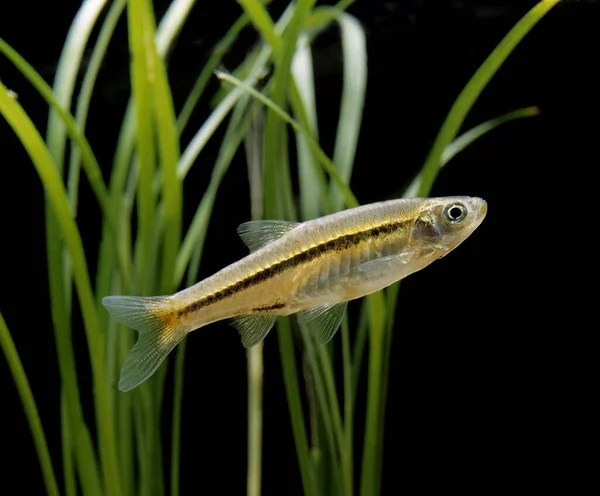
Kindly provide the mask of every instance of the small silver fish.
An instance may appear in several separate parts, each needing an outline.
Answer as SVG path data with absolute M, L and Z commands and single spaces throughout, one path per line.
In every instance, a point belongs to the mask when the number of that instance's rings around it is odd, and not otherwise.
M 348 301 L 375 292 L 421 269 L 453 250 L 479 226 L 487 213 L 487 203 L 480 198 L 462 197 L 439 198 L 390 200 L 350 209 L 302 223 L 270 220 L 248 222 L 239 226 L 238 233 L 251 251 L 249 255 L 190 287 L 172 295 L 151 297 L 111 296 L 103 298 L 103 304 L 116 320 L 137 330 L 140 334 L 122 369 L 119 387 L 122 391 L 128 391 L 150 377 L 169 353 L 187 333 L 216 321 L 230 319 L 240 333 L 244 347 L 253 346 L 265 338 L 278 317 L 297 313 L 300 322 L 305 323 L 321 342 L 328 342 L 338 329 Z

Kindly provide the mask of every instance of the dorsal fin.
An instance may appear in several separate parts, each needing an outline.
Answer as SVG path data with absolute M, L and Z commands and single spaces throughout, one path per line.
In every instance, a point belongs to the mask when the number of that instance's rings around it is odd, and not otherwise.
M 301 223 L 277 220 L 257 220 L 243 223 L 237 229 L 238 234 L 249 249 L 252 252 L 274 241 L 300 225 Z

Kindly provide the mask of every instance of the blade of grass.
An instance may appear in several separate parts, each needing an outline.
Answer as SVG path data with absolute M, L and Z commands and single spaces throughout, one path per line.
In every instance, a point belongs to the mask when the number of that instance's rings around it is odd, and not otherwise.
M 235 109 L 220 148 L 219 153 L 212 172 L 209 184 L 195 213 L 189 228 L 182 243 L 177 259 L 175 274 L 176 285 L 180 284 L 196 247 L 200 247 L 195 264 L 197 266 L 201 255 L 211 211 L 221 182 L 252 121 L 252 114 L 244 115 L 244 106 L 241 105 Z
M 51 496 L 56 496 L 60 495 L 46 439 L 37 407 L 24 369 L 8 328 L 0 311 L 0 346 L 3 352 L 14 380 L 17 391 L 21 399 L 27 420 L 32 434 L 35 447 L 41 467 L 47 494 Z M 65 459 L 70 461 L 70 456 Z
M 301 0 L 295 3 L 292 16 L 289 24 L 281 38 L 277 34 L 274 25 L 265 8 L 256 0 L 241 0 L 240 3 L 263 38 L 270 44 L 273 51 L 275 64 L 274 79 L 272 94 L 273 102 L 280 107 L 284 107 L 290 79 L 290 68 L 298 37 L 315 0 Z M 295 216 L 292 196 L 290 175 L 286 157 L 284 153 L 284 138 L 285 126 L 276 118 L 271 109 L 268 110 L 266 121 L 265 141 L 270 144 L 265 149 L 263 178 L 265 183 L 265 190 L 273 194 L 265 196 L 265 213 L 268 218 L 273 218 L 274 213 L 285 214 L 285 218 L 293 220 Z M 277 182 L 279 187 L 273 187 Z
M 170 486 L 171 490 L 171 496 L 179 496 L 180 492 L 180 459 L 181 437 L 181 426 L 182 422 L 181 418 L 183 397 L 184 372 L 186 345 L 187 340 L 185 339 L 178 345 L 175 359 L 173 405 L 172 429 L 171 464 Z
M 345 203 L 348 208 L 358 206 L 359 204 L 353 193 L 340 176 L 337 170 L 332 162 L 307 130 L 297 122 L 287 113 L 279 107 L 270 99 L 250 86 L 229 74 L 217 71 L 217 77 L 223 80 L 240 87 L 262 103 L 274 112 L 279 117 L 290 124 L 295 131 L 302 134 L 306 139 L 312 151 L 319 158 L 319 163 L 340 189 L 343 192 Z
M 280 37 L 275 28 L 272 20 L 266 8 L 267 5 L 257 0 L 239 0 L 239 2 L 247 16 L 265 41 L 266 44 L 270 46 L 276 58 L 279 56 L 279 52 L 281 48 L 281 42 Z
M 54 82 L 54 92 L 61 107 L 69 109 L 77 75 L 81 66 L 81 60 L 91 32 L 98 17 L 106 4 L 107 0 L 84 0 L 80 8 L 76 14 L 70 27 L 58 64 Z M 66 132 L 64 123 L 60 116 L 54 109 L 50 111 L 48 123 L 47 144 L 61 172 L 63 168 Z
M 135 113 L 135 146 L 137 170 L 136 180 L 134 184 L 137 208 L 137 231 L 135 247 L 135 271 L 136 293 L 143 295 L 152 295 L 155 289 L 157 262 L 157 248 L 155 244 L 155 224 L 157 216 L 156 196 L 153 190 L 153 183 L 156 161 L 156 152 L 154 140 L 151 97 L 155 80 L 154 56 L 147 40 L 155 35 L 148 19 L 148 8 L 146 0 L 129 0 L 127 9 L 129 46 L 131 55 L 131 66 L 130 73 Z M 134 417 L 139 425 L 133 426 L 142 431 L 136 437 L 139 446 L 140 486 L 140 494 L 150 496 L 155 486 L 157 473 L 155 467 L 157 437 L 155 428 L 156 418 L 152 396 L 155 391 L 154 386 L 160 380 L 156 376 L 144 384 L 134 392 Z M 145 448 L 141 446 L 142 438 Z
M 295 218 L 288 170 L 284 144 L 285 128 L 270 109 L 267 113 L 264 143 L 266 143 L 263 166 L 263 175 L 265 198 L 265 214 L 267 218 Z M 276 105 L 283 106 L 288 89 L 290 67 L 300 29 L 312 6 L 312 2 L 300 1 L 295 4 L 291 20 L 285 32 L 283 46 L 273 27 L 271 20 L 258 2 L 247 0 L 240 2 L 253 23 L 257 26 L 263 37 L 270 44 L 274 54 L 276 66 L 274 78 L 273 99 Z M 312 476 L 311 464 L 299 391 L 289 318 L 280 319 L 277 326 L 285 385 L 302 481 L 305 494 L 315 494 L 315 482 Z
M 345 184 L 349 184 L 353 166 L 362 116 L 366 91 L 367 69 L 366 41 L 363 29 L 354 17 L 342 12 L 337 12 L 336 17 L 341 30 L 343 58 L 343 83 L 340 113 L 338 123 L 333 160 Z M 342 208 L 344 199 L 341 192 L 336 185 L 332 184 L 330 190 L 330 204 L 333 211 L 337 211 Z
M 299 323 L 302 339 L 305 346 L 306 355 L 310 369 L 317 400 L 318 412 L 321 419 L 325 434 L 332 470 L 332 482 L 337 491 L 341 490 L 342 486 L 342 481 L 340 469 L 341 441 L 342 436 L 341 427 L 335 419 L 333 409 L 328 394 L 327 380 L 325 378 L 325 371 L 319 363 L 317 346 L 305 325 Z
M 179 177 L 184 178 L 202 150 L 210 137 L 213 135 L 217 128 L 244 93 L 243 91 L 233 90 L 219 102 L 217 106 L 192 139 L 182 154 L 178 168 Z M 245 81 L 250 86 L 256 83 L 261 76 L 271 55 L 271 50 L 269 46 L 264 46 L 260 51 L 253 64 Z M 286 27 L 291 17 L 292 9 L 288 7 L 284 12 L 278 22 L 275 29 L 278 33 Z
M 303 490 L 306 496 L 316 496 L 320 494 L 317 489 L 308 443 L 298 381 L 291 324 L 288 317 L 278 319 L 278 337 L 280 353 L 286 359 L 282 359 L 282 369 L 292 429 L 294 437 Z
M 11 47 L 0 38 L 0 50 L 20 71 L 30 82 L 51 107 L 63 124 L 70 138 L 77 146 L 81 153 L 84 170 L 103 213 L 113 231 L 114 230 L 115 218 L 108 191 L 103 181 L 100 167 L 88 142 L 73 116 L 65 109 L 53 94 L 52 90 L 38 73 Z M 127 270 L 126 262 L 122 260 L 122 270 Z
M 352 362 L 353 366 L 352 373 L 352 387 L 353 391 L 357 391 L 363 357 L 368 335 L 368 301 L 365 298 L 361 303 L 357 327 L 356 326 L 354 347 L 352 357 Z M 353 402 L 353 411 L 354 409 L 354 400 Z M 355 400 L 356 396 L 352 399 Z
M 193 111 L 201 97 L 214 71 L 220 63 L 223 57 L 228 51 L 242 29 L 248 25 L 248 17 L 243 13 L 235 22 L 218 43 L 211 52 L 209 59 L 205 64 L 186 100 L 177 119 L 177 127 L 180 135 L 189 121 Z
M 248 382 L 248 402 L 247 413 L 248 417 L 247 478 L 246 496 L 261 496 L 262 458 L 263 400 L 263 386 L 264 364 L 263 358 L 264 340 L 246 351 Z M 259 220 L 263 218 L 263 202 L 261 168 L 262 164 L 262 142 L 264 122 L 264 112 L 256 112 L 252 125 L 244 138 L 250 193 L 251 220 Z
M 379 468 L 377 476 L 380 484 L 381 481 L 383 466 L 383 448 L 385 420 L 385 412 L 387 401 L 392 340 L 395 321 L 395 313 L 401 281 L 400 281 L 386 288 L 385 293 L 386 316 L 385 331 L 383 349 L 382 382 L 381 387 L 381 408 L 379 425 L 380 427 L 379 437 L 381 441 L 379 448 L 378 459 L 378 466 Z
M 63 295 L 66 290 L 63 281 L 63 260 L 61 243 L 56 234 L 59 226 L 51 213 L 48 209 L 46 213 L 47 251 L 52 319 L 53 319 L 60 374 L 69 411 L 68 415 L 74 425 L 83 425 L 75 433 L 86 432 L 82 438 L 74 437 L 74 449 L 79 450 L 76 458 L 82 483 L 90 495 L 95 484 L 97 468 L 86 463 L 95 463 L 95 458 L 92 452 L 93 448 L 87 429 L 84 425 L 78 386 L 76 379 L 74 354 L 71 342 L 71 327 Z M 104 200 L 103 185 L 98 166 L 89 146 L 75 125 L 72 117 L 62 109 L 49 87 L 34 69 L 10 46 L 0 39 L 0 49 L 38 90 L 46 100 L 65 120 L 66 127 L 72 139 L 77 141 L 85 152 L 86 171 L 103 210 L 108 208 L 108 203 Z M 62 452 L 66 455 L 71 452 L 71 446 L 65 446 Z M 68 467 L 68 461 L 64 460 L 64 468 Z
M 341 457 L 345 480 L 344 486 L 346 489 L 345 495 L 352 496 L 354 492 L 354 466 L 353 459 L 354 455 L 353 436 L 354 415 L 353 414 L 353 405 L 355 394 L 352 385 L 352 368 L 348 316 L 347 311 L 342 322 L 342 350 L 343 372 L 344 400 L 344 437 L 342 453 Z
M 105 383 L 104 338 L 99 324 L 82 243 L 77 226 L 72 216 L 65 189 L 53 159 L 30 119 L 17 102 L 9 94 L 5 86 L 0 83 L 0 111 L 19 138 L 30 157 L 43 184 L 57 224 L 57 236 L 61 234 L 72 263 L 74 279 L 83 318 L 91 364 L 99 445 L 107 491 L 112 492 L 116 495 L 120 494 L 114 439 L 113 425 L 110 413 L 107 388 Z M 55 296 L 62 294 L 59 289 Z
M 420 174 L 420 185 L 416 196 L 423 197 L 428 196 L 438 171 L 441 166 L 443 154 L 457 134 L 468 112 L 491 78 L 520 41 L 532 28 L 559 0 L 543 0 L 534 7 L 514 26 L 483 63 L 476 72 L 459 95 L 446 118 L 423 167 Z M 370 453 L 368 460 L 366 450 L 367 444 L 365 441 L 365 451 L 363 461 L 363 475 L 367 465 L 371 460 L 380 462 L 374 468 L 379 466 L 377 477 L 368 470 L 369 480 L 365 483 L 364 475 L 362 489 L 364 494 L 378 494 L 380 489 L 379 485 L 381 469 L 380 465 L 382 453 L 382 442 L 377 449 L 377 453 Z M 383 441 L 383 425 L 379 429 L 380 440 Z M 458 142 L 457 150 L 468 142 L 468 137 L 465 143 Z M 384 358 L 384 364 L 389 363 L 389 358 Z M 384 417 L 380 417 L 380 423 L 383 424 Z M 383 374 L 387 376 L 387 370 L 382 370 Z M 470 138 L 478 135 L 474 133 Z
M 72 447 L 74 446 L 73 436 L 69 418 L 69 407 L 64 389 L 61 393 L 61 406 L 60 410 L 61 416 L 61 439 L 62 457 L 64 465 L 64 478 L 65 496 L 75 496 L 77 490 L 75 472 L 73 451 Z
M 363 452 L 360 494 L 364 496 L 379 494 L 379 482 L 378 478 L 379 468 L 379 461 L 377 455 L 380 449 L 381 439 L 379 439 L 381 412 L 381 394 L 383 355 L 386 310 L 382 293 L 378 292 L 367 296 L 369 312 L 369 344 L 368 383 L 366 422 L 365 428 Z
M 302 35 L 299 40 L 297 49 L 292 64 L 293 75 L 297 90 L 297 94 L 292 90 L 290 100 L 292 107 L 301 124 L 314 138 L 318 141 L 318 124 L 311 51 L 307 35 Z M 326 194 L 327 184 L 321 170 L 315 162 L 316 160 L 304 135 L 296 131 L 296 144 L 298 159 L 298 173 L 300 197 L 300 205 L 301 215 L 303 220 L 313 219 L 330 210 Z
M 53 92 L 60 107 L 69 109 L 76 79 L 85 47 L 97 19 L 107 0 L 85 0 L 77 12 L 69 29 L 58 63 L 53 86 Z M 49 279 L 54 279 L 53 286 L 57 289 L 62 285 L 63 291 L 52 294 L 53 306 L 64 306 L 64 312 L 60 318 L 67 318 L 71 312 L 72 298 L 72 262 L 67 255 L 55 228 L 57 223 L 51 208 L 46 203 L 46 217 L 49 272 Z M 64 168 L 64 157 L 66 142 L 66 129 L 63 114 L 51 106 L 47 126 L 47 147 L 61 176 Z M 109 450 L 113 448 L 105 445 L 101 452 L 103 475 L 105 488 L 118 488 L 118 478 L 116 463 L 111 464 L 107 458 Z M 70 338 L 71 331 L 69 326 L 63 328 L 55 326 L 55 336 L 63 335 L 62 340 Z M 73 214 L 76 215 L 76 193 L 67 190 Z M 115 438 L 110 439 L 105 437 L 104 442 L 113 443 Z M 69 184 L 69 186 L 76 188 L 78 184 Z M 76 374 L 74 367 L 69 373 Z M 101 205 L 108 208 L 104 201 Z M 97 166 L 94 159 L 93 165 Z
M 456 136 L 462 125 L 467 114 L 487 84 L 513 50 L 524 37 L 550 9 L 556 5 L 560 0 L 542 0 L 521 18 L 496 47 L 477 70 L 458 96 L 445 119 L 430 151 L 421 172 L 422 180 L 417 196 L 424 197 L 431 189 L 440 166 L 441 158 L 446 148 Z
M 517 119 L 536 116 L 540 113 L 538 107 L 527 107 L 512 111 L 478 125 L 458 137 L 447 146 L 440 160 L 440 169 L 446 165 L 451 159 L 466 148 L 476 140 L 488 132 L 503 124 L 511 121 Z M 411 198 L 417 196 L 421 183 L 422 174 L 418 173 L 402 195 L 405 198 Z
M 131 56 L 131 70 L 132 90 L 135 101 L 136 154 L 138 158 L 139 169 L 137 191 L 138 233 L 136 244 L 136 265 L 138 270 L 136 277 L 139 282 L 138 291 L 143 295 L 152 294 L 154 277 L 153 243 L 154 227 L 156 213 L 152 183 L 154 172 L 155 160 L 154 137 L 152 129 L 150 91 L 149 85 L 154 83 L 154 76 L 148 62 L 154 58 L 148 47 L 145 38 L 148 34 L 147 18 L 144 14 L 145 0 L 128 0 L 128 17 L 129 41 Z
M 99 70 L 103 60 L 111 37 L 126 4 L 126 0 L 117 0 L 112 3 L 104 21 L 85 71 L 80 91 L 76 99 L 77 103 L 75 115 L 75 120 L 80 131 L 83 134 L 85 130 L 89 106 Z M 68 169 L 68 190 L 71 203 L 73 210 L 77 211 L 77 202 L 81 154 L 78 146 L 72 143 Z
M 154 40 L 154 36 L 150 36 L 147 43 L 151 52 L 155 83 L 152 87 L 153 106 L 161 171 L 162 181 L 162 201 L 164 206 L 161 222 L 164 230 L 162 270 L 160 292 L 166 294 L 175 290 L 173 277 L 177 253 L 181 239 L 182 197 L 182 185 L 177 173 L 177 166 L 180 155 L 175 113 L 165 65 L 157 50 Z M 151 5 L 147 4 L 147 9 L 151 10 Z M 153 23 L 153 18 L 148 20 Z
M 263 379 L 264 371 L 263 354 L 264 342 L 260 342 L 258 345 L 251 348 L 247 351 L 248 389 L 248 457 L 247 480 L 247 496 L 259 496 L 261 492 L 262 454 L 262 432 L 263 424 L 262 411 Z

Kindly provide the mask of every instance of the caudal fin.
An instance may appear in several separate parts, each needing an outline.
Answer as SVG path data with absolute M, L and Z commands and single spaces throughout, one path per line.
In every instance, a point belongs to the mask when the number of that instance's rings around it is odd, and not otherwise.
M 182 327 L 176 313 L 173 309 L 168 296 L 148 297 L 120 296 L 107 296 L 101 301 L 113 318 L 139 332 L 139 337 L 126 359 L 121 372 L 119 387 L 120 391 L 128 391 L 134 388 L 151 376 L 170 352 L 181 340 L 185 335 L 185 331 Z

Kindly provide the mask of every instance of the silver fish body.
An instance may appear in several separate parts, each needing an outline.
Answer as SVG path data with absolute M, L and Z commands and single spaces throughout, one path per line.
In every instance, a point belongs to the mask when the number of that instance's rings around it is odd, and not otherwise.
M 309 326 L 320 340 L 326 342 L 336 333 L 348 301 L 377 291 L 423 268 L 454 249 L 476 229 L 486 215 L 488 205 L 478 197 L 446 197 L 442 198 L 390 200 L 350 209 L 302 223 L 278 221 L 253 221 L 241 225 L 237 231 L 253 253 L 196 284 L 173 295 L 160 297 L 107 297 L 102 302 L 116 319 L 140 331 L 140 337 L 125 363 L 119 386 L 122 390 L 131 389 L 151 375 L 171 349 L 189 332 L 212 322 L 228 319 L 239 329 L 244 346 L 252 346 L 264 338 L 279 316 L 297 314 L 301 322 Z M 154 358 L 149 365 L 148 355 Z

